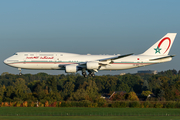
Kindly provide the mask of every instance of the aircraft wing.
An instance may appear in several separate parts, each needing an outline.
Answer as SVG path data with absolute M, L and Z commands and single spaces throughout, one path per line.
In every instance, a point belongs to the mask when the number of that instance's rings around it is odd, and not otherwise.
M 98 60 L 100 65 L 106 65 L 114 62 L 112 61 L 114 60 L 126 57 L 134 54 L 135 53 L 130 53 L 132 54 L 127 54 L 114 57 L 102 59 Z
M 114 60 L 126 57 L 134 54 L 132 52 L 131 54 L 127 54 L 113 57 L 109 58 L 101 59 L 94 61 L 95 62 L 98 64 L 99 64 L 99 66 L 107 65 L 113 63 L 113 59 Z M 80 62 L 82 63 L 78 63 L 77 67 L 79 68 L 77 69 L 81 69 L 86 68 L 86 66 L 87 62 Z M 66 65 L 68 65 L 70 64 L 67 64 L 63 65 L 59 65 L 59 67 L 64 67 L 64 69 Z M 94 69 L 94 71 L 98 71 L 96 70 Z M 92 60 L 91 62 L 93 62 Z
M 96 62 L 98 62 L 100 66 L 102 65 L 106 65 L 114 62 L 112 61 L 118 59 L 129 56 L 135 54 L 133 53 L 130 54 L 122 55 L 109 58 L 107 58 L 96 60 Z M 87 62 L 81 62 L 83 63 L 80 63 L 78 64 L 83 66 L 86 65 Z
M 174 57 L 176 55 L 168 55 L 168 56 L 156 58 L 154 59 L 150 59 L 150 61 L 160 60 L 163 59 L 171 57 Z
M 114 57 L 102 59 L 98 60 L 100 61 L 105 61 L 114 60 L 125 57 L 135 54 L 133 53 L 129 54 L 127 54 Z

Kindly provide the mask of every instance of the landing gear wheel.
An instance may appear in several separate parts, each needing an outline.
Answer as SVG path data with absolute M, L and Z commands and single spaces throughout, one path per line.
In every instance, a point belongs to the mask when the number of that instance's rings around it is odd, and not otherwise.
M 95 76 L 94 72 L 92 72 L 90 71 L 88 75 L 88 76 L 92 77 L 90 76 L 94 77 Z
M 85 78 L 87 78 L 87 75 L 84 75 Z
M 19 75 L 22 75 L 21 68 L 18 68 L 19 72 Z
M 88 74 L 89 77 L 93 76 L 91 75 L 93 74 Z
M 82 70 L 82 74 L 86 79 L 87 77 L 86 70 Z
M 94 74 L 90 75 L 93 77 L 96 75 Z

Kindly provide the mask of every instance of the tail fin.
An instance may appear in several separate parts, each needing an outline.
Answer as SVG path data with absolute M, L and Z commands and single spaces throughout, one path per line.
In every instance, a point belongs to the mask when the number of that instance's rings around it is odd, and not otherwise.
M 170 50 L 172 45 L 177 33 L 167 33 L 167 34 L 152 46 L 141 55 L 168 55 L 168 54 Z

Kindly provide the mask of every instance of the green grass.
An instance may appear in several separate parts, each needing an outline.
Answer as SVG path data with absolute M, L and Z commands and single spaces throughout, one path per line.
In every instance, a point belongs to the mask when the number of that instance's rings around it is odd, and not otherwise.
M 56 108 L 50 107 L 38 107 L 40 108 L 32 107 L 0 107 L 0 116 L 59 116 L 63 115 L 70 116 L 82 116 L 80 115 L 91 116 L 96 115 L 96 116 L 100 115 L 102 116 L 109 115 L 107 116 L 116 115 L 122 115 L 126 116 L 133 115 L 151 115 L 149 116 L 158 115 L 180 115 L 180 109 L 175 109 L 157 108 L 94 108 L 76 107 L 54 107 Z
M 13 117 L 15 116 L 8 117 L 10 116 L 4 116 L 2 117 L 1 115 L 0 120 L 111 120 L 109 119 L 114 120 L 179 120 L 180 118 L 179 116 L 157 116 L 159 117 L 155 116 L 32 116 L 34 117 L 21 116 Z
M 97 108 L 69 107 L 56 108 L 48 107 L 42 107 L 38 108 L 34 107 L 26 107 L 28 108 L 22 107 L 0 107 L 0 120 L 93 120 L 107 120 L 111 119 L 116 120 L 162 120 L 179 120 L 180 116 L 167 116 L 176 114 L 180 115 L 180 109 L 175 109 L 155 108 Z M 67 116 L 52 116 L 55 115 L 62 115 L 60 114 L 65 115 Z M 114 115 L 127 115 L 125 116 L 112 116 Z M 98 116 L 99 115 L 110 115 L 108 116 Z M 77 116 L 68 116 L 70 115 L 79 115 Z M 159 115 L 168 115 L 166 116 L 157 116 Z M 130 115 L 137 115 L 135 116 L 128 116 Z M 145 115 L 143 116 L 138 116 L 140 115 Z M 96 115 L 96 116 L 92 116 L 92 115 Z M 79 116 L 82 115 L 84 116 Z M 149 116 L 144 116 L 147 115 Z

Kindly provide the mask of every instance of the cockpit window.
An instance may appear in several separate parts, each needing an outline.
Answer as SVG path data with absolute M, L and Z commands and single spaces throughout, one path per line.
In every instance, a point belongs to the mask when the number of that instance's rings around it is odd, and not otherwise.
M 16 53 L 12 54 L 15 55 L 19 55 Z

